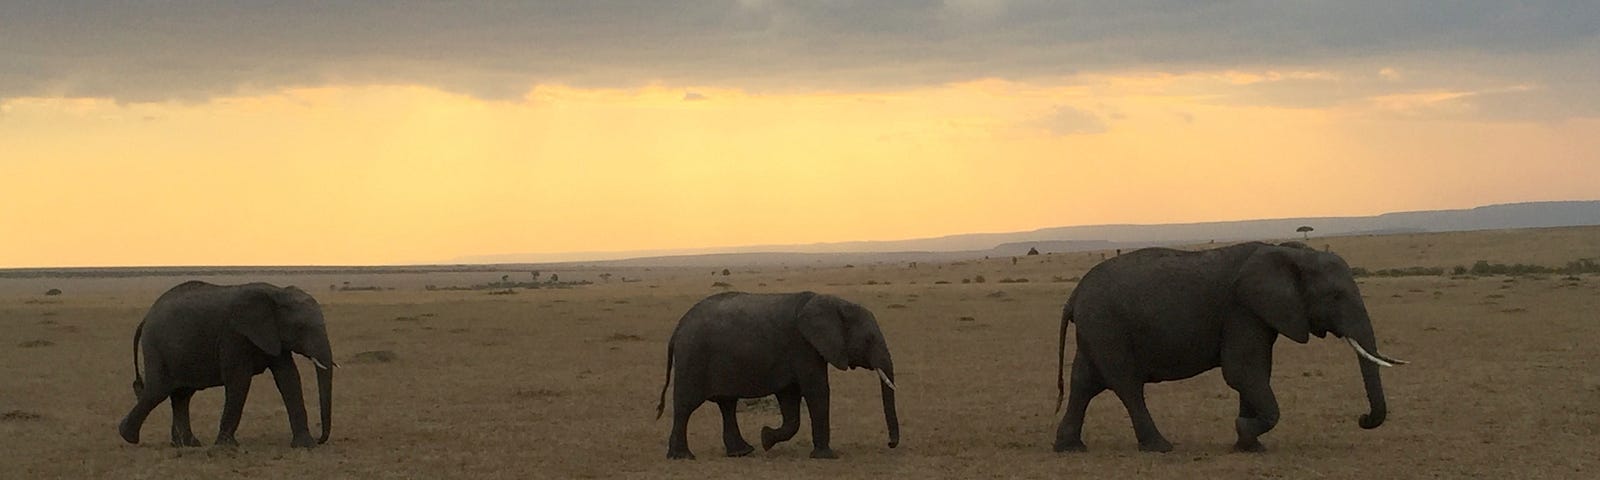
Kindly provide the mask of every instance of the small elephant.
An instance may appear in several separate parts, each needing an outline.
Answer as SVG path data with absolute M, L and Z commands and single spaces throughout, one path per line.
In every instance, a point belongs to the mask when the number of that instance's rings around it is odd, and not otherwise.
M 1141 451 L 1169 452 L 1173 446 L 1158 431 L 1145 404 L 1144 384 L 1185 379 L 1220 366 L 1227 384 L 1240 394 L 1236 427 L 1238 451 L 1263 451 L 1259 436 L 1271 430 L 1279 419 L 1279 408 L 1270 384 L 1273 346 L 1279 334 L 1301 344 L 1329 333 L 1346 340 L 1356 353 L 1371 412 L 1360 417 L 1359 425 L 1366 430 L 1380 426 L 1386 417 L 1386 405 L 1378 368 L 1406 363 L 1379 354 L 1371 321 L 1349 266 L 1337 254 L 1315 251 L 1298 244 L 1272 245 L 1254 242 L 1195 252 L 1161 248 L 1142 249 L 1103 262 L 1086 273 L 1064 307 L 1058 349 L 1058 405 L 1066 388 L 1062 376 L 1068 323 L 1078 324 L 1077 349 L 1072 363 L 1070 395 L 1053 444 L 1056 452 L 1086 450 L 1080 435 L 1089 400 L 1107 389 L 1114 391 L 1128 411 Z
M 237 445 L 235 435 L 253 376 L 270 368 L 288 413 L 293 447 L 310 448 L 328 440 L 331 426 L 332 370 L 335 366 L 321 308 L 309 294 L 295 287 L 280 288 L 266 283 L 224 286 L 191 280 L 172 288 L 157 299 L 134 333 L 134 392 L 139 400 L 118 426 L 123 440 L 137 445 L 142 424 L 151 411 L 170 396 L 172 412 L 171 441 L 174 446 L 201 446 L 191 429 L 188 409 L 191 396 L 198 390 L 221 385 L 225 390 L 225 402 L 216 445 Z M 314 442 L 309 432 L 298 370 L 292 357 L 295 352 L 309 358 L 316 366 L 321 414 L 321 437 Z M 141 347 L 145 355 L 142 376 L 138 365 Z
M 673 424 L 668 443 L 668 459 L 694 459 L 687 442 L 686 430 L 691 414 L 708 399 L 718 404 L 722 413 L 725 450 L 729 457 L 745 456 L 755 449 L 741 436 L 736 418 L 737 400 L 775 395 L 782 413 L 782 426 L 777 429 L 762 427 L 763 450 L 793 437 L 799 430 L 801 401 L 808 407 L 812 428 L 813 448 L 811 458 L 838 458 L 830 444 L 828 364 L 841 370 L 865 368 L 877 371 L 891 449 L 899 444 L 899 429 L 895 403 L 894 368 L 886 342 L 873 314 L 863 307 L 834 296 L 806 292 L 791 294 L 757 294 L 726 292 L 710 296 L 694 305 L 680 320 L 667 347 L 667 376 L 657 408 L 657 420 L 663 414 L 667 387 L 673 385 Z

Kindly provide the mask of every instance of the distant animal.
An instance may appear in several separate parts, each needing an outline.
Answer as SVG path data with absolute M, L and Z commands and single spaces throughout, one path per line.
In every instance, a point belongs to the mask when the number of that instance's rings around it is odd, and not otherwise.
M 744 456 L 754 451 L 739 432 L 736 416 L 737 400 L 775 395 L 782 413 L 782 425 L 777 430 L 763 426 L 761 436 L 763 450 L 790 439 L 798 432 L 802 399 L 809 410 L 813 443 L 812 458 L 838 458 L 830 446 L 828 364 L 841 370 L 864 368 L 877 371 L 891 449 L 899 444 L 899 429 L 895 403 L 894 367 L 885 339 L 873 314 L 867 309 L 838 297 L 810 292 L 786 294 L 754 294 L 726 291 L 701 300 L 682 316 L 667 346 L 667 376 L 657 408 L 657 419 L 663 414 L 668 386 L 673 385 L 673 423 L 668 442 L 667 458 L 694 459 L 687 442 L 686 430 L 691 414 L 708 399 L 721 408 L 725 453 L 731 457 Z
M 172 412 L 171 441 L 174 446 L 201 446 L 190 427 L 189 402 L 195 391 L 223 385 L 225 398 L 216 445 L 237 445 L 235 434 L 254 375 L 270 369 L 287 411 L 293 447 L 310 448 L 328 440 L 331 426 L 332 370 L 335 366 L 321 307 L 309 294 L 295 287 L 282 288 L 265 283 L 225 286 L 191 280 L 172 288 L 158 298 L 134 332 L 134 392 L 138 401 L 119 425 L 119 434 L 129 443 L 139 444 L 140 429 L 150 411 L 170 397 Z M 314 441 L 308 428 L 299 374 L 291 353 L 309 357 L 316 367 L 321 413 L 321 436 Z M 139 354 L 144 351 L 143 374 L 140 373 Z
M 1288 246 L 1248 243 L 1194 252 L 1160 248 L 1139 249 L 1091 267 L 1069 297 L 1061 318 L 1058 350 L 1058 402 L 1066 389 L 1063 378 L 1067 324 L 1077 323 L 1076 352 L 1072 363 L 1070 393 L 1053 445 L 1056 452 L 1086 450 L 1081 434 L 1085 411 L 1091 399 L 1108 388 L 1118 396 L 1130 415 L 1140 450 L 1166 453 L 1174 447 L 1158 430 L 1145 404 L 1144 384 L 1188 378 L 1220 366 L 1227 384 L 1239 393 L 1236 451 L 1264 451 L 1258 437 L 1274 428 L 1281 413 L 1271 387 L 1272 349 L 1278 335 L 1306 344 L 1309 335 L 1342 337 L 1356 352 L 1371 411 L 1358 419 L 1362 429 L 1376 428 L 1386 420 L 1386 404 L 1378 367 L 1406 363 L 1380 354 L 1369 314 L 1347 263 L 1336 254 L 1315 251 L 1292 241 Z

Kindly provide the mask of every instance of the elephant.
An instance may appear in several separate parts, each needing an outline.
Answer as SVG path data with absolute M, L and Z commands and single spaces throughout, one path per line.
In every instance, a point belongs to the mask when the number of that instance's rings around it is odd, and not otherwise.
M 225 398 L 216 445 L 237 446 L 235 435 L 253 376 L 270 369 L 287 411 L 293 447 L 310 448 L 328 441 L 331 425 L 333 356 L 321 307 L 312 296 L 293 286 L 282 288 L 266 283 L 221 286 L 192 280 L 173 287 L 158 298 L 134 332 L 134 392 L 138 401 L 119 425 L 119 433 L 127 443 L 138 444 L 141 426 L 151 410 L 170 397 L 172 412 L 172 446 L 201 446 L 190 427 L 188 405 L 195 391 L 223 385 Z M 321 412 L 321 436 L 313 442 L 307 423 L 299 373 L 291 354 L 307 356 L 316 367 Z M 139 366 L 139 351 L 145 352 L 142 375 Z
M 1355 350 L 1370 409 L 1357 423 L 1365 430 L 1382 425 L 1388 412 L 1378 368 L 1407 363 L 1379 354 L 1372 323 L 1348 264 L 1336 254 L 1316 251 L 1296 242 L 1280 245 L 1252 242 L 1194 252 L 1163 248 L 1145 248 L 1107 260 L 1090 269 L 1071 293 L 1062 314 L 1058 344 L 1058 412 L 1067 389 L 1063 375 L 1068 324 L 1077 323 L 1076 351 L 1072 362 L 1070 392 L 1054 443 L 1055 452 L 1086 451 L 1081 435 L 1085 411 L 1091 399 L 1109 388 L 1118 396 L 1130 416 L 1140 451 L 1169 452 L 1174 447 L 1158 430 L 1145 404 L 1144 384 L 1185 379 L 1220 366 L 1227 385 L 1239 393 L 1235 451 L 1264 452 L 1259 436 L 1273 429 L 1279 419 L 1279 408 L 1271 387 L 1273 345 L 1280 335 L 1301 344 L 1309 341 L 1309 335 L 1341 337 Z
M 894 368 L 887 344 L 874 315 L 869 310 L 839 297 L 809 292 L 782 294 L 720 293 L 701 300 L 682 316 L 667 346 L 667 374 L 658 402 L 656 419 L 662 418 L 668 385 L 673 386 L 673 423 L 668 443 L 668 459 L 695 459 L 688 446 L 686 430 L 691 414 L 708 399 L 721 408 L 725 453 L 732 458 L 747 455 L 755 449 L 741 436 L 735 413 L 739 399 L 775 395 L 782 414 L 782 425 L 777 429 L 762 427 L 761 441 L 764 451 L 793 437 L 800 429 L 800 407 L 803 399 L 811 420 L 813 447 L 811 458 L 838 458 L 830 446 L 828 365 L 842 370 L 864 368 L 877 371 L 891 449 L 899 445 L 899 425 L 895 404 Z

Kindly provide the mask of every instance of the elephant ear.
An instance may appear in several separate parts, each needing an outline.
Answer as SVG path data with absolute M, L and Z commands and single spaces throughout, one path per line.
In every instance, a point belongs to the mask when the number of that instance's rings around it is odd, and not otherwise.
M 842 301 L 834 297 L 826 295 L 814 295 L 797 313 L 797 327 L 804 338 L 822 357 L 828 363 L 841 370 L 847 370 L 849 365 L 845 347 L 845 319 L 840 305 Z
M 1279 333 L 1298 343 L 1308 343 L 1310 328 L 1307 303 L 1302 291 L 1301 269 L 1294 255 L 1298 253 L 1282 248 L 1268 246 L 1259 249 L 1245 260 L 1235 281 L 1234 290 L 1238 302 Z
M 277 356 L 282 352 L 282 342 L 279 336 L 278 321 L 278 291 L 252 290 L 245 292 L 232 308 L 233 315 L 228 322 L 232 330 L 243 336 L 268 355 Z

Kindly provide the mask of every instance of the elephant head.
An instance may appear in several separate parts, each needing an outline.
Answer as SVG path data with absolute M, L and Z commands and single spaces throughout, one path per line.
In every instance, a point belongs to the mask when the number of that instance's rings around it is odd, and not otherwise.
M 241 300 L 250 304 L 234 311 L 246 313 L 232 317 L 230 327 L 270 356 L 297 354 L 307 357 L 316 365 L 322 431 L 318 443 L 325 443 L 329 438 L 331 426 L 332 371 L 335 367 L 321 306 L 307 293 L 293 286 L 282 288 L 261 284 Z
M 1330 333 L 1345 340 L 1356 352 L 1371 412 L 1360 417 L 1359 425 L 1366 430 L 1380 426 L 1386 417 L 1386 404 L 1378 368 L 1407 363 L 1379 354 L 1371 320 L 1349 266 L 1339 255 L 1291 245 L 1287 246 L 1261 246 L 1243 264 L 1234 285 L 1237 301 L 1278 333 L 1298 343 L 1306 343 L 1311 335 L 1322 337 Z
M 798 328 L 804 338 L 826 362 L 841 370 L 864 368 L 876 371 L 879 377 L 882 402 L 889 435 L 889 448 L 897 447 L 899 440 L 899 429 L 895 403 L 894 366 L 884 337 L 872 313 L 861 306 L 830 295 L 814 295 L 802 306 L 797 315 Z

